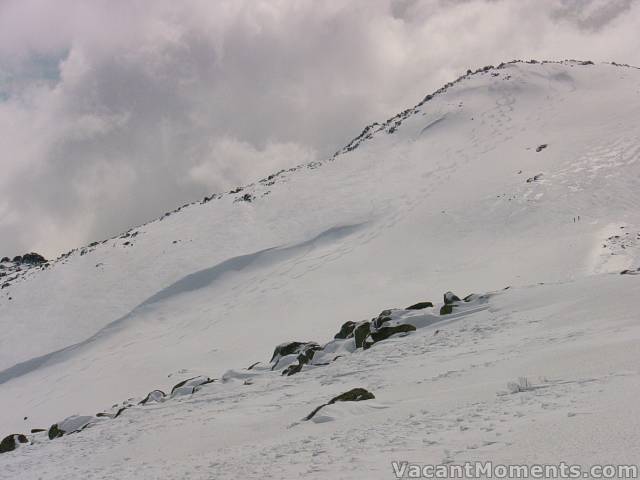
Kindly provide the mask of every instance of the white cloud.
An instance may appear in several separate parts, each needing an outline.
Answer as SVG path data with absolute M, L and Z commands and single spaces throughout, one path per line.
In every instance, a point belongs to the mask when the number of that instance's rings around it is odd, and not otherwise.
M 640 64 L 640 39 L 636 33 L 640 18 L 640 2 L 629 0 L 364 0 L 337 1 L 287 0 L 150 1 L 6 0 L 0 3 L 0 172 L 0 254 L 14 255 L 34 248 L 51 256 L 79 244 L 111 235 L 206 194 L 253 181 L 273 171 L 332 154 L 371 121 L 382 120 L 415 103 L 426 94 L 470 68 L 514 58 L 580 58 Z

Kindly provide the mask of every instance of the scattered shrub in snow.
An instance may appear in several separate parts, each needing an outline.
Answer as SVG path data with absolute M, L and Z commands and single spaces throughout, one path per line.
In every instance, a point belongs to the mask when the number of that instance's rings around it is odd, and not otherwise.
M 531 183 L 539 180 L 544 176 L 542 175 L 544 174 L 541 173 L 537 174 L 532 177 L 527 178 L 526 183 Z
M 516 382 L 508 382 L 507 387 L 510 393 L 514 394 L 533 390 L 534 386 L 530 382 L 527 377 L 520 377 Z

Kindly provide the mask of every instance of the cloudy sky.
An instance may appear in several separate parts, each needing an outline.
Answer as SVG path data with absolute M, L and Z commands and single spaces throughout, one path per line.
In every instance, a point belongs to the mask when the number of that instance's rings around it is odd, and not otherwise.
M 118 233 L 184 203 L 252 181 L 281 168 L 326 157 L 359 133 L 365 124 L 385 119 L 419 101 L 424 95 L 469 69 L 516 58 L 560 59 L 573 58 L 640 64 L 640 0 L 205 0 L 201 1 L 147 0 L 0 0 L 0 255 L 13 255 L 34 250 L 53 256 L 74 247 Z

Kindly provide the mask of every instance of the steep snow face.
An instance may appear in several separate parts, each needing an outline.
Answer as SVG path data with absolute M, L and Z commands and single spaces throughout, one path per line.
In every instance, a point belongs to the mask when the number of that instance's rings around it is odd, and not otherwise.
M 640 70 L 610 65 L 512 63 L 466 77 L 387 124 L 373 125 L 360 140 L 329 161 L 286 171 L 232 193 L 207 199 L 120 236 L 75 252 L 42 271 L 29 273 L 0 292 L 0 424 L 7 434 L 47 425 L 75 413 L 92 413 L 131 396 L 143 396 L 176 380 L 201 374 L 213 376 L 269 358 L 275 345 L 288 340 L 327 340 L 342 323 L 391 307 L 440 298 L 443 291 L 482 292 L 543 282 L 563 282 L 640 266 L 640 189 L 636 187 L 640 172 Z

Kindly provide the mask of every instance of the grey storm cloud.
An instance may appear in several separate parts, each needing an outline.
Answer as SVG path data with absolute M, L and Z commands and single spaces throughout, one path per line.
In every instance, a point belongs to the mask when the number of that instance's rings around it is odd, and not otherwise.
M 0 8 L 0 254 L 12 255 L 35 249 L 49 255 L 111 235 L 151 219 L 183 203 L 254 180 L 279 169 L 328 156 L 357 134 L 365 124 L 389 117 L 468 69 L 515 58 L 580 58 L 640 64 L 640 6 L 638 0 L 354 0 L 334 1 L 292 0 L 142 1 L 2 0 Z

